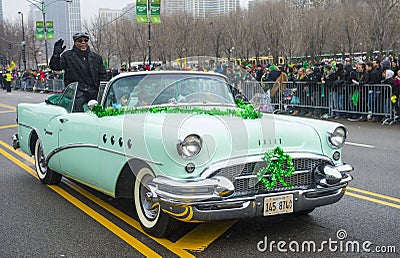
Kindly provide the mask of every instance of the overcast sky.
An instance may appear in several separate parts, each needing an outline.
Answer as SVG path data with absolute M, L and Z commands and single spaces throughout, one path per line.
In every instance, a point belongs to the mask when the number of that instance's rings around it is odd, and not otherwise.
M 129 3 L 131 3 L 135 0 L 81 0 L 81 11 L 82 19 L 89 19 L 96 15 L 99 8 L 104 8 L 121 9 Z M 23 11 L 24 15 L 28 15 L 28 9 L 29 3 L 25 0 L 3 0 L 3 10 L 4 18 L 9 20 L 20 19 L 17 11 Z M 241 6 L 247 8 L 247 4 L 249 0 L 240 0 Z M 35 0 L 40 2 L 42 0 Z

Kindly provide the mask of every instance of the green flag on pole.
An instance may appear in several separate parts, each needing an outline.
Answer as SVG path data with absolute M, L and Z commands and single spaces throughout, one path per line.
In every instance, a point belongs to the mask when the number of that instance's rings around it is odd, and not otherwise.
M 150 18 L 152 23 L 155 24 L 161 24 L 160 13 L 160 6 L 161 0 L 150 0 L 150 14 L 151 14 Z
M 44 40 L 45 38 L 44 29 L 44 25 L 43 21 L 36 21 L 36 39 L 39 40 Z
M 137 0 L 136 3 L 136 15 L 137 23 L 140 24 L 144 24 L 148 23 L 147 16 L 147 0 Z
M 46 21 L 46 27 L 47 33 L 46 33 L 48 41 L 49 40 L 54 40 L 55 36 L 54 38 L 54 30 L 53 21 Z

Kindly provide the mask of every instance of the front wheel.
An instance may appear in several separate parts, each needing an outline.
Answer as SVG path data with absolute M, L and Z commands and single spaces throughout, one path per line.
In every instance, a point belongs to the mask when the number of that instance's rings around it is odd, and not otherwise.
M 139 170 L 136 176 L 134 188 L 134 202 L 138 217 L 141 225 L 144 231 L 154 236 L 159 237 L 165 237 L 169 235 L 174 231 L 177 224 L 177 221 L 166 214 L 161 210 L 160 205 L 157 199 L 153 197 L 151 192 L 147 185 L 154 177 L 153 173 L 148 167 L 144 167 Z
M 61 181 L 62 176 L 59 174 L 53 171 L 49 168 L 45 162 L 45 159 L 43 150 L 42 145 L 39 139 L 37 139 L 35 145 L 34 156 L 36 172 L 38 176 L 40 181 L 44 184 L 55 185 L 59 184 Z

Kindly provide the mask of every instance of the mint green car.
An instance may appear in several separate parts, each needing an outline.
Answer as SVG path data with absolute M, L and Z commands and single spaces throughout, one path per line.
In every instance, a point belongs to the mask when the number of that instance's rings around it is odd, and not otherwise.
M 246 100 L 237 89 L 228 83 L 227 77 L 217 73 L 182 71 L 154 71 L 150 72 L 125 73 L 113 78 L 102 90 L 98 105 L 86 107 L 87 111 L 79 113 L 73 110 L 77 84 L 72 83 L 56 101 L 37 104 L 21 103 L 17 107 L 18 134 L 14 136 L 14 147 L 20 147 L 26 154 L 34 156 L 36 171 L 43 184 L 59 184 L 63 176 L 77 181 L 115 198 L 132 198 L 140 223 L 145 231 L 157 237 L 163 237 L 173 233 L 178 221 L 198 222 L 277 215 L 287 213 L 307 214 L 317 207 L 334 203 L 340 200 L 351 177 L 352 166 L 342 161 L 342 150 L 347 134 L 346 128 L 341 124 L 324 121 L 258 112 Z

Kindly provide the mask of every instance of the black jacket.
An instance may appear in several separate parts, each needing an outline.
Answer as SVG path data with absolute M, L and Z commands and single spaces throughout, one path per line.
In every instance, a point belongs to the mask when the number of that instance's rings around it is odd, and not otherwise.
M 351 85 L 353 84 L 353 80 L 357 80 L 357 74 L 353 69 L 353 67 L 349 64 L 344 67 L 345 74 L 344 75 L 344 80 L 346 85 Z
M 369 72 L 368 79 L 367 83 L 370 84 L 379 84 L 381 83 L 382 75 L 382 71 L 380 69 L 376 69 L 374 68 Z
M 65 86 L 72 82 L 78 82 L 78 88 L 82 91 L 93 93 L 98 92 L 100 83 L 100 81 L 107 80 L 106 73 L 101 56 L 91 51 L 89 47 L 88 47 L 87 51 L 83 52 L 78 49 L 74 46 L 71 50 L 68 50 L 61 55 L 61 57 L 53 55 L 50 60 L 50 69 L 58 71 L 65 70 L 64 79 Z

